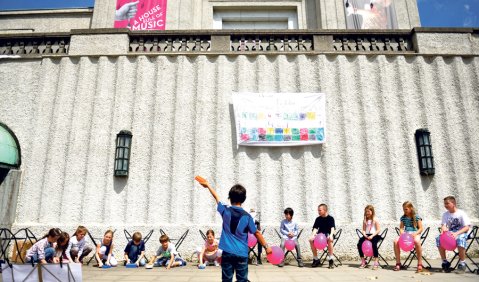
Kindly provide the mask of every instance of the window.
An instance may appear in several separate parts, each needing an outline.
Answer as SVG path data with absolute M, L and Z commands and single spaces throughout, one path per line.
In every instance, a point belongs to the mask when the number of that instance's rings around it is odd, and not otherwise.
M 296 7 L 215 7 L 213 17 L 214 21 L 213 26 L 214 29 L 298 29 L 298 19 Z

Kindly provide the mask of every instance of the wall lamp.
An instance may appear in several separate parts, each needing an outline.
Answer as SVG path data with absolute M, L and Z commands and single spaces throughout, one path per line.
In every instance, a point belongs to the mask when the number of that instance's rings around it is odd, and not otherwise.
M 434 161 L 432 151 L 432 147 L 431 142 L 430 133 L 426 127 L 421 129 L 417 129 L 415 133 L 415 137 L 417 150 L 420 174 L 423 175 L 435 175 Z
M 129 168 L 130 154 L 131 149 L 132 133 L 127 130 L 122 130 L 117 134 L 116 143 L 116 151 L 115 156 L 114 175 L 117 176 L 123 176 L 128 177 Z

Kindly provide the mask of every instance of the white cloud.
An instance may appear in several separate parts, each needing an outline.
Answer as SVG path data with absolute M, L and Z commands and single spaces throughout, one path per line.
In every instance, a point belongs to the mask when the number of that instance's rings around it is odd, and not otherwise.
M 470 6 L 467 4 L 465 4 L 464 7 L 466 11 L 469 11 L 470 10 Z

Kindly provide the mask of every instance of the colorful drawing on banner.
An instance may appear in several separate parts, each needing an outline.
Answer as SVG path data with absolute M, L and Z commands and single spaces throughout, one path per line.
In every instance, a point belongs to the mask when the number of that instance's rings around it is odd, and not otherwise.
M 325 140 L 324 128 L 325 124 L 325 96 L 321 93 L 286 93 L 272 94 L 236 93 L 233 97 L 235 115 L 237 130 L 237 142 L 242 145 L 259 146 L 269 146 L 286 145 L 284 146 L 315 144 L 323 143 Z
M 117 0 L 116 6 L 114 28 L 127 28 L 131 30 L 165 30 L 167 1 L 168 0 Z

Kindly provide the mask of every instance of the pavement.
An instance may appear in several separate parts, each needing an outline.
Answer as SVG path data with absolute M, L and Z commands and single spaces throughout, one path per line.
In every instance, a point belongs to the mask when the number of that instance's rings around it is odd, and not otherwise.
M 360 263 L 356 262 L 343 262 L 343 265 L 330 269 L 325 266 L 314 268 L 310 267 L 311 263 L 305 263 L 305 267 L 300 268 L 295 264 L 287 264 L 282 268 L 266 263 L 259 265 L 249 265 L 249 280 L 253 282 L 257 281 L 270 282 L 293 281 L 352 281 L 356 282 L 361 281 L 407 281 L 411 282 L 428 281 L 446 281 L 450 280 L 463 282 L 472 281 L 478 282 L 479 278 L 478 274 L 467 271 L 463 274 L 447 273 L 442 273 L 439 268 L 433 268 L 420 273 L 416 273 L 416 267 L 411 267 L 405 270 L 397 271 L 393 271 L 391 266 L 376 270 L 370 268 L 362 269 L 358 269 Z M 189 263 L 187 266 L 175 268 L 168 270 L 163 267 L 150 269 L 141 268 L 133 269 L 120 266 L 108 269 L 101 269 L 97 267 L 83 265 L 82 272 L 83 281 L 167 281 L 171 282 L 188 281 L 221 281 L 221 267 L 209 266 L 205 269 L 201 270 L 197 268 L 197 263 Z M 440 267 L 440 261 L 430 261 L 433 266 Z M 391 261 L 391 265 L 395 264 Z M 417 262 L 413 262 L 413 266 Z
M 253 282 L 258 281 L 270 282 L 289 281 L 362 281 L 380 280 L 383 281 L 408 281 L 412 282 L 425 281 L 441 281 L 454 280 L 463 282 L 466 281 L 479 281 L 479 275 L 468 271 L 464 274 L 446 273 L 442 273 L 440 268 L 434 268 L 421 273 L 416 273 L 416 267 L 411 267 L 407 270 L 393 271 L 391 267 L 387 267 L 377 270 L 373 270 L 369 268 L 363 269 L 358 269 L 358 262 L 343 262 L 343 265 L 330 270 L 325 266 L 315 268 L 311 268 L 308 262 L 304 268 L 299 268 L 296 264 L 286 265 L 282 268 L 266 263 L 262 265 L 249 265 L 249 280 Z M 89 266 L 84 266 L 83 275 L 83 281 L 221 281 L 221 267 L 209 266 L 205 269 L 201 270 L 197 269 L 197 263 L 189 263 L 187 266 L 168 270 L 164 268 L 144 269 L 146 268 L 132 269 L 127 269 L 123 266 L 109 269 L 101 269 Z M 440 260 L 435 261 L 430 261 L 433 266 L 440 267 Z

